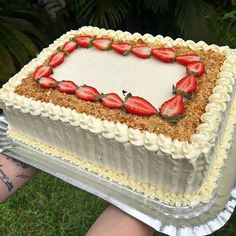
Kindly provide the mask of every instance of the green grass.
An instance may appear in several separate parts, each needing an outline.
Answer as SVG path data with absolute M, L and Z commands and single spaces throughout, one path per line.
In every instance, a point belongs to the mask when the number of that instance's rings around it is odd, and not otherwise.
M 71 236 L 84 236 L 90 227 L 96 219 L 106 207 L 109 204 L 95 196 L 70 185 L 56 178 L 44 173 L 40 172 L 26 186 L 21 189 L 4 203 L 0 205 L 0 236 L 26 236 L 30 235 L 37 236 Z M 236 219 L 235 211 L 234 214 L 224 228 L 213 234 L 217 236 L 231 236 L 236 235 L 236 227 L 235 223 Z M 163 235 L 156 232 L 154 236 Z

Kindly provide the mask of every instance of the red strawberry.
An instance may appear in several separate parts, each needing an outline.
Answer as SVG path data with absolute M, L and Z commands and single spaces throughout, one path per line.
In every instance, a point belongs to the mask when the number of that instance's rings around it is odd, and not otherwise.
M 185 65 L 185 66 L 193 62 L 199 62 L 200 60 L 200 56 L 193 54 L 189 54 L 185 55 L 181 55 L 176 57 L 176 61 L 180 64 Z
M 112 50 L 113 50 L 120 54 L 125 56 L 126 55 L 130 52 L 131 48 L 131 45 L 130 44 L 125 42 L 120 42 L 122 43 L 113 43 L 111 46 Z
M 100 94 L 95 88 L 91 86 L 84 85 L 79 87 L 78 87 L 76 91 L 76 96 L 80 99 L 92 102 L 94 102 L 98 100 L 98 97 Z
M 63 51 L 69 53 L 73 52 L 76 48 L 77 47 L 77 43 L 74 41 L 70 41 L 68 42 L 67 42 L 63 45 L 62 50 Z
M 91 46 L 92 44 L 92 40 L 93 42 L 94 37 L 88 35 L 86 36 L 76 36 L 74 39 L 79 46 L 83 48 L 87 48 Z
M 58 90 L 63 93 L 70 94 L 75 94 L 76 90 L 78 87 L 74 82 L 70 81 L 62 81 L 58 83 Z
M 37 79 L 43 77 L 48 77 L 53 72 L 51 67 L 49 66 L 41 66 L 37 67 L 33 75 L 33 79 Z
M 50 66 L 55 67 L 59 65 L 64 61 L 65 57 L 65 53 L 60 51 L 55 53 L 51 56 L 51 57 L 48 64 Z
M 201 62 L 193 62 L 189 64 L 186 67 L 187 75 L 196 75 L 194 76 L 198 77 L 202 76 L 205 72 L 205 67 L 203 63 Z
M 193 99 L 195 91 L 196 91 L 197 87 L 197 81 L 195 76 L 194 75 L 190 75 L 183 78 L 179 81 L 177 82 L 176 86 L 173 86 L 173 92 L 176 94 L 181 94 L 185 97 L 189 99 Z
M 111 39 L 107 38 L 98 38 L 93 41 L 93 45 L 97 48 L 101 50 L 106 50 L 110 49 L 110 48 L 112 41 Z
M 175 96 L 170 99 L 162 104 L 160 109 L 160 113 L 161 117 L 162 117 L 172 123 L 176 123 L 181 117 L 184 111 L 184 106 L 183 97 L 182 95 L 178 95 L 176 96 Z
M 102 94 L 101 96 L 101 100 L 104 106 L 112 109 L 118 109 L 122 107 L 123 103 L 122 99 L 115 93 L 108 93 L 110 94 L 103 94 L 105 95 Z
M 55 89 L 57 86 L 57 82 L 54 78 L 50 77 L 42 77 L 37 80 L 37 81 L 39 84 L 41 88 L 48 89 Z
M 124 106 L 127 112 L 131 114 L 143 116 L 151 116 L 156 114 L 157 112 L 156 108 L 150 103 L 148 101 L 141 97 L 135 96 L 133 96 L 129 93 L 126 97 L 124 104 Z
M 151 48 L 145 45 L 139 45 L 141 46 L 136 46 L 131 49 L 133 50 L 131 50 L 133 54 L 141 58 L 149 58 L 151 54 Z
M 174 61 L 176 57 L 176 53 L 174 49 L 172 48 L 156 48 L 152 50 L 152 55 L 156 58 L 164 62 L 168 62 L 166 63 L 172 62 Z

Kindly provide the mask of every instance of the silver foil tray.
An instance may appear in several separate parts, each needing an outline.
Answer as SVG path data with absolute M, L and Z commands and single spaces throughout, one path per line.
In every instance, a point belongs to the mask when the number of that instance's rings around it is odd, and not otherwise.
M 79 188 L 95 195 L 105 200 L 114 205 L 158 231 L 172 236 L 201 235 L 208 235 L 220 228 L 228 221 L 234 210 L 236 203 L 236 173 L 235 169 L 236 165 L 236 140 L 235 140 L 229 153 L 230 158 L 228 158 L 225 165 L 222 169 L 222 176 L 218 182 L 218 188 L 214 191 L 213 196 L 210 202 L 206 204 L 200 204 L 195 207 L 175 207 L 163 204 L 136 192 L 127 187 L 122 186 L 116 183 L 111 182 L 95 173 L 88 171 L 57 157 L 43 153 L 27 146 L 19 142 L 12 141 L 6 134 L 9 125 L 5 119 L 4 115 L 0 115 L 0 152 L 31 165 L 63 180 Z

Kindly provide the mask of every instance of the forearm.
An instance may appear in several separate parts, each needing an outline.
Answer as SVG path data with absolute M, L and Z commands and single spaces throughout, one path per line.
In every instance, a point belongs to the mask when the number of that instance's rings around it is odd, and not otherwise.
M 132 235 L 139 236 L 149 236 L 153 235 L 154 231 L 152 228 L 134 218 L 117 208 L 113 206 L 109 206 L 99 217 L 97 220 L 90 229 L 86 236 L 111 236 L 109 235 L 116 236 L 128 236 Z
M 2 202 L 5 200 L 19 188 L 23 185 L 36 173 L 36 169 L 28 165 L 16 160 L 1 154 L 0 155 L 0 202 Z

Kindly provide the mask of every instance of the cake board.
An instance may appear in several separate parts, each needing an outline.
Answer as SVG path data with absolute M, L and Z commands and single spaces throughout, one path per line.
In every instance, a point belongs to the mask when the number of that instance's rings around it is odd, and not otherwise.
M 80 167 L 54 156 L 43 153 L 27 146 L 22 143 L 11 140 L 6 134 L 8 128 L 8 124 L 3 114 L 0 114 L 0 152 L 42 170 L 71 184 L 79 188 L 95 195 L 103 199 L 150 226 L 156 230 L 165 234 L 173 236 L 181 236 L 192 235 L 200 236 L 210 234 L 222 227 L 229 219 L 233 212 L 236 205 L 236 173 L 235 169 L 236 163 L 236 158 L 228 158 L 224 167 L 221 171 L 223 173 L 221 177 L 218 181 L 218 187 L 214 191 L 211 201 L 205 204 L 201 203 L 194 207 L 175 207 L 160 203 L 157 200 L 146 197 L 142 194 L 136 192 L 129 188 L 110 181 L 94 173 L 81 168 Z M 236 155 L 236 140 L 234 140 L 231 149 L 228 154 L 231 157 Z

